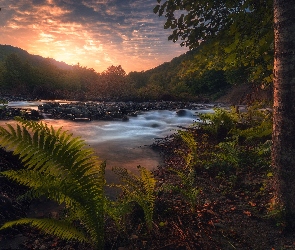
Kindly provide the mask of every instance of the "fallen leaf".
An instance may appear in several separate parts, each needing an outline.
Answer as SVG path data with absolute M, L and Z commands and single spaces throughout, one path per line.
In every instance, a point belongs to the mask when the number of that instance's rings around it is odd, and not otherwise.
M 252 216 L 251 212 L 249 211 L 243 211 L 244 214 L 250 217 L 251 216 Z

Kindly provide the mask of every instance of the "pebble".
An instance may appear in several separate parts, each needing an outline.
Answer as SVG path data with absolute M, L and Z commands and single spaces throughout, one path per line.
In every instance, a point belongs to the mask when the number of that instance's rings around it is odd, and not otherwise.
M 149 102 L 67 102 L 47 102 L 38 106 L 38 110 L 5 107 L 4 109 L 0 110 L 0 120 L 5 120 L 12 119 L 16 116 L 22 116 L 27 119 L 32 120 L 37 120 L 42 119 L 45 117 L 49 117 L 52 119 L 61 119 L 78 121 L 105 120 L 117 120 L 128 121 L 129 117 L 136 116 L 140 111 L 159 110 L 175 110 L 180 117 L 184 115 L 188 112 L 185 110 L 192 110 L 203 109 L 204 105 L 191 102 L 180 102 L 162 101 L 154 102 Z M 211 108 L 212 104 L 206 104 L 206 108 Z

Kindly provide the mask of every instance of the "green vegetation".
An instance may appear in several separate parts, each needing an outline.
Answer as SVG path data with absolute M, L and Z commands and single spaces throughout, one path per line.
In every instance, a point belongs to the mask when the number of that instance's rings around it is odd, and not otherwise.
M 0 128 L 0 144 L 13 151 L 19 155 L 24 165 L 24 169 L 6 171 L 1 174 L 31 188 L 22 198 L 27 199 L 43 197 L 51 199 L 64 206 L 65 210 L 64 214 L 57 220 L 53 218 L 24 218 L 3 224 L 1 230 L 19 224 L 28 224 L 39 229 L 62 238 L 82 241 L 92 245 L 95 249 L 103 249 L 106 226 L 105 221 L 111 219 L 118 230 L 116 233 L 130 237 L 128 229 L 134 218 L 139 219 L 138 214 L 132 215 L 137 204 L 143 215 L 140 222 L 133 227 L 141 228 L 144 221 L 147 229 L 145 237 L 151 237 L 154 230 L 165 230 L 166 226 L 179 208 L 162 202 L 165 196 L 171 202 L 175 200 L 183 203 L 181 212 L 186 216 L 190 216 L 193 221 L 204 213 L 208 212 L 215 214 L 209 207 L 208 201 L 203 201 L 203 192 L 209 192 L 201 181 L 204 175 L 218 186 L 218 195 L 230 197 L 237 194 L 251 197 L 250 203 L 255 204 L 252 199 L 267 196 L 269 191 L 267 187 L 272 177 L 270 162 L 271 113 L 257 105 L 256 107 L 248 107 L 247 111 L 216 109 L 214 114 L 201 115 L 204 123 L 195 123 L 187 130 L 178 132 L 173 138 L 179 142 L 174 150 L 174 154 L 180 156 L 181 161 L 177 164 L 171 165 L 165 171 L 169 178 L 162 185 L 158 185 L 152 173 L 139 166 L 139 175 L 130 173 L 125 169 L 116 167 L 112 170 L 119 176 L 121 185 L 107 185 L 104 176 L 105 163 L 98 160 L 91 149 L 87 148 L 81 139 L 72 137 L 69 133 L 60 129 L 56 130 L 41 122 L 27 121 L 17 118 L 18 123 L 17 127 Z M 283 225 L 279 218 L 280 211 L 271 204 L 263 204 L 263 211 L 259 216 L 264 220 L 276 219 L 278 225 Z M 122 190 L 122 194 L 115 201 L 107 198 L 104 190 L 106 186 Z M 245 180 L 254 174 L 259 176 L 259 182 L 247 184 Z M 254 204 L 251 213 L 258 214 Z M 248 207 L 243 207 L 244 213 L 250 213 Z M 199 224 L 206 223 L 201 220 Z
M 137 166 L 140 172 L 140 176 L 130 173 L 125 169 L 120 168 L 116 167 L 113 170 L 119 177 L 123 184 L 121 185 L 116 185 L 123 190 L 124 198 L 124 204 L 127 200 L 128 203 L 135 202 L 143 209 L 145 221 L 148 228 L 150 231 L 152 228 L 153 217 L 155 198 L 155 187 L 156 181 L 152 175 L 151 172 L 140 166 Z
M 48 218 L 40 219 L 31 218 L 22 219 L 6 223 L 1 229 L 20 224 L 30 224 L 48 233 L 54 234 L 65 239 L 75 239 L 96 245 L 98 249 L 102 249 L 103 244 L 104 208 L 105 207 L 103 187 L 104 187 L 104 172 L 105 164 L 98 161 L 91 149 L 83 149 L 84 145 L 83 141 L 78 138 L 74 138 L 67 132 L 47 127 L 46 124 L 27 121 L 18 119 L 19 125 L 15 128 L 8 124 L 8 129 L 1 128 L 1 145 L 19 155 L 24 165 L 24 169 L 17 171 L 12 170 L 1 173 L 7 177 L 31 188 L 31 190 L 26 195 L 27 198 L 37 198 L 43 196 L 54 200 L 59 204 L 64 204 L 68 212 L 66 217 L 62 221 Z M 72 223 L 79 219 L 82 228 L 79 230 Z
M 198 52 L 192 60 L 186 62 L 186 74 L 203 74 L 211 70 L 222 70 L 229 76 L 233 74 L 238 78 L 234 79 L 236 83 L 240 76 L 245 76 L 240 80 L 248 82 L 250 79 L 258 84 L 270 84 L 272 81 L 273 57 L 274 53 L 273 48 L 274 37 L 273 30 L 273 1 L 269 0 L 255 1 L 250 0 L 235 2 L 237 1 L 197 1 L 199 2 L 181 0 L 175 1 L 157 0 L 158 4 L 154 7 L 154 13 L 166 17 L 165 29 L 171 29 L 171 33 L 168 39 L 174 42 L 181 40 L 180 46 L 188 46 L 191 50 L 198 50 Z
M 188 203 L 193 213 L 195 212 L 195 208 L 199 200 L 198 196 L 201 190 L 201 189 L 196 186 L 195 182 L 196 174 L 194 168 L 190 168 L 190 169 L 182 171 L 178 171 L 174 169 L 170 169 L 171 173 L 176 173 L 180 180 L 180 185 L 176 185 L 168 184 L 163 185 L 160 190 L 166 192 L 170 191 L 170 190 L 180 194 L 181 198 L 186 202 Z
M 166 184 L 155 194 L 155 182 L 150 173 L 140 168 L 141 177 L 130 175 L 124 170 L 115 170 L 126 184 L 120 186 L 126 195 L 118 202 L 109 201 L 103 194 L 103 163 L 96 168 L 97 173 L 88 180 L 88 168 L 84 171 L 82 163 L 78 157 L 78 172 L 71 176 L 72 169 L 59 169 L 60 165 L 52 164 L 51 158 L 44 158 L 44 166 L 34 159 L 30 145 L 42 145 L 43 153 L 37 156 L 42 158 L 47 153 L 68 152 L 66 148 L 54 147 L 59 140 L 46 139 L 56 135 L 67 136 L 60 131 L 53 131 L 42 125 L 30 136 L 25 127 L 10 128 L 12 141 L 6 145 L 17 152 L 28 152 L 21 156 L 28 168 L 38 166 L 36 173 L 24 172 L 25 178 L 30 177 L 35 191 L 29 192 L 27 196 L 35 197 L 46 194 L 50 198 L 71 205 L 76 213 L 76 202 L 63 191 L 63 187 L 69 184 L 77 185 L 78 191 L 82 186 L 75 176 L 81 177 L 81 181 L 91 182 L 98 177 L 100 182 L 97 187 L 88 186 L 83 197 L 90 197 L 91 201 L 102 212 L 93 225 L 88 220 L 80 225 L 79 232 L 74 228 L 65 232 L 65 225 L 58 222 L 52 226 L 52 220 L 21 219 L 17 222 L 7 223 L 4 227 L 19 223 L 30 223 L 62 237 L 84 240 L 101 247 L 103 243 L 103 216 L 112 217 L 119 229 L 124 230 L 125 214 L 131 210 L 129 201 L 139 204 L 142 208 L 150 233 L 153 225 L 160 225 L 162 231 L 168 223 L 175 231 L 170 235 L 174 238 L 178 233 L 185 246 L 210 238 L 209 242 L 203 249 L 214 248 L 219 249 L 238 248 L 232 242 L 239 246 L 244 235 L 245 226 L 251 225 L 251 220 L 239 220 L 243 225 L 243 233 L 238 233 L 237 220 L 226 225 L 229 221 L 226 215 L 239 215 L 238 219 L 251 217 L 257 224 L 274 217 L 278 226 L 295 230 L 294 217 L 294 139 L 294 71 L 291 67 L 294 63 L 294 44 L 292 35 L 285 36 L 281 34 L 293 34 L 295 28 L 292 14 L 293 6 L 288 5 L 286 1 L 261 0 L 230 1 L 226 0 L 216 1 L 157 0 L 158 4 L 154 9 L 154 13 L 167 18 L 164 28 L 172 30 L 172 34 L 167 38 L 175 42 L 182 39 L 181 45 L 190 47 L 191 51 L 182 56 L 151 70 L 144 72 L 132 72 L 127 75 L 120 66 L 112 66 L 100 74 L 91 69 L 84 68 L 79 65 L 68 68 L 58 67 L 49 60 L 40 59 L 38 65 L 22 51 L 21 56 L 11 53 L 1 53 L 0 74 L 0 84 L 3 94 L 16 94 L 29 95 L 33 93 L 34 97 L 59 98 L 94 100 L 106 99 L 111 100 L 125 99 L 130 100 L 168 100 L 178 99 L 187 100 L 206 96 L 213 98 L 218 97 L 231 85 L 241 83 L 250 83 L 259 88 L 265 88 L 271 85 L 274 77 L 274 103 L 273 114 L 262 107 L 249 108 L 246 112 L 239 112 L 235 109 L 229 110 L 216 109 L 214 114 L 202 115 L 203 124 L 197 124 L 186 131 L 180 131 L 173 139 L 179 143 L 173 151 L 179 158 L 176 164 L 169 167 L 161 176 L 169 175 L 172 183 Z M 92 207 L 86 207 L 73 216 L 81 222 L 92 215 Z M 47 178 L 56 177 L 49 185 L 44 179 L 44 188 L 35 175 L 44 170 Z M 176 205 L 157 210 L 158 223 L 151 223 L 155 218 L 154 204 L 161 201 L 163 205 L 171 204 Z M 10 171 L 3 174 L 27 184 L 22 178 L 22 170 L 18 174 Z M 193 225 L 186 231 L 180 218 L 180 214 Z M 260 242 L 252 249 L 261 248 L 263 233 L 257 237 L 256 231 L 257 227 L 253 227 L 255 236 Z M 38 133 L 43 129 L 53 132 L 48 138 Z M 177 213 L 178 224 L 174 220 L 170 223 L 173 213 Z M 275 238 L 265 248 L 274 248 Z M 216 240 L 209 233 L 213 231 L 218 236 Z M 68 180 L 62 179 L 65 174 L 72 177 Z M 93 232 L 95 242 L 88 240 Z M 100 195 L 100 199 L 92 195 L 92 191 Z M 205 188 L 212 182 L 211 191 Z M 229 206 L 218 210 L 223 203 Z M 163 203 L 162 196 L 170 198 Z M 216 210 L 226 216 L 217 216 Z M 211 244 L 214 240 L 223 246 Z M 26 144 L 18 144 L 18 140 L 23 140 Z M 279 55 L 275 57 L 275 68 L 273 64 L 274 54 Z M 112 91 L 114 84 L 119 91 Z M 201 242 L 195 249 L 202 249 Z M 243 242 L 249 244 L 247 236 Z M 284 245 L 277 248 L 293 247 Z M 69 211 L 69 219 L 74 215 Z M 266 223 L 265 229 L 269 228 L 270 224 Z M 210 199 L 202 200 L 203 195 Z M 287 68 L 281 65 L 292 65 Z M 61 188 L 57 193 L 56 187 Z M 209 192 L 207 196 L 202 192 Z
M 30 188 L 29 192 L 24 195 L 23 199 L 33 199 L 43 197 L 53 200 L 65 207 L 65 214 L 61 219 L 47 218 L 25 218 L 5 223 L 0 229 L 4 229 L 15 225 L 28 224 L 45 232 L 68 240 L 73 239 L 89 243 L 97 249 L 104 249 L 104 224 L 105 216 L 111 216 L 119 226 L 119 217 L 130 211 L 122 207 L 123 202 L 117 203 L 119 207 L 115 207 L 113 202 L 108 201 L 104 194 L 105 180 L 104 174 L 105 168 L 105 163 L 99 161 L 90 148 L 86 148 L 83 140 L 74 137 L 66 131 L 56 130 L 42 123 L 16 118 L 18 122 L 15 128 L 8 124 L 8 128 L 0 127 L 0 145 L 20 156 L 25 169 L 4 171 L 0 174 Z M 128 185 L 121 186 L 124 191 L 127 206 L 132 202 L 136 202 L 144 209 L 147 226 L 151 229 L 153 210 L 155 181 L 151 173 L 144 168 L 140 168 L 141 177 L 129 175 L 118 167 L 116 171 L 124 181 L 128 181 Z
M 1 90 L 0 94 L 5 95 L 10 95 L 44 99 L 57 99 L 92 100 L 133 101 L 166 100 L 194 100 L 201 101 L 209 99 L 213 100 L 224 94 L 232 85 L 247 82 L 249 74 L 243 73 L 247 71 L 247 66 L 236 70 L 210 69 L 202 74 L 196 71 L 192 71 L 188 68 L 188 64 L 199 54 L 198 50 L 191 51 L 176 58 L 153 69 L 140 72 L 130 72 L 128 75 L 121 66 L 111 66 L 101 73 L 96 72 L 91 68 L 84 67 L 79 64 L 72 66 L 57 62 L 52 59 L 47 59 L 37 56 L 33 56 L 20 49 L 5 45 L 0 45 L 0 84 Z M 239 81 L 243 74 L 243 81 Z

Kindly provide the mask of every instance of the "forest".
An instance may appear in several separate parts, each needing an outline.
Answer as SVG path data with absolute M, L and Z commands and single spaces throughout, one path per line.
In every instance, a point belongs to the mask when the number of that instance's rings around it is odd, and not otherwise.
M 76 138 L 66 131 L 49 127 L 45 123 L 16 118 L 17 126 L 0 127 L 0 145 L 14 152 L 18 158 L 6 151 L 1 152 L 5 155 L 2 166 L 1 201 L 3 205 L 0 212 L 2 225 L 0 239 L 7 243 L 21 235 L 23 249 L 156 249 L 160 250 L 205 249 L 294 249 L 295 243 L 295 162 L 294 158 L 295 146 L 294 135 L 295 131 L 294 66 L 295 5 L 286 0 L 236 1 L 214 1 L 158 0 L 153 12 L 166 18 L 165 29 L 172 29 L 168 39 L 174 42 L 181 40 L 181 45 L 190 47 L 191 51 L 182 56 L 148 71 L 126 73 L 122 67 L 113 65 L 100 73 L 79 65 L 69 66 L 38 57 L 39 62 L 9 52 L 2 60 L 0 70 L 2 95 L 19 95 L 37 98 L 66 98 L 81 100 L 203 100 L 214 100 L 228 88 L 244 83 L 249 84 L 261 89 L 273 88 L 272 107 L 259 102 L 242 110 L 233 107 L 226 109 L 215 108 L 213 113 L 199 115 L 200 122 L 164 138 L 158 138 L 151 147 L 160 152 L 164 163 L 152 171 L 148 171 L 142 166 L 138 166 L 138 176 L 118 166 L 111 169 L 122 182 L 118 185 L 106 183 L 105 174 L 106 163 L 98 159 L 93 152 L 80 138 Z M 61 207 L 60 211 L 36 217 L 26 217 L 27 200 L 35 199 L 39 201 L 45 198 L 55 201 Z M 118 188 L 122 193 L 114 201 L 105 194 L 105 188 Z M 15 181 L 22 186 L 11 183 Z
M 250 78 L 250 69 L 245 67 L 238 68 L 233 70 L 219 70 L 211 69 L 201 74 L 198 72 L 191 72 L 186 69 L 198 52 L 197 50 L 190 51 L 180 56 L 153 69 L 140 72 L 130 72 L 128 75 L 120 65 L 116 66 L 112 65 L 107 67 L 105 71 L 98 73 L 94 69 L 85 67 L 80 65 L 68 65 L 48 58 L 32 55 L 21 49 L 6 45 L 0 45 L 0 77 L 1 95 L 19 96 L 36 99 L 60 99 L 88 101 L 123 101 L 172 100 L 188 100 L 201 102 L 210 100 L 212 101 L 221 96 L 230 88 L 234 85 L 249 82 L 253 85 L 256 84 Z

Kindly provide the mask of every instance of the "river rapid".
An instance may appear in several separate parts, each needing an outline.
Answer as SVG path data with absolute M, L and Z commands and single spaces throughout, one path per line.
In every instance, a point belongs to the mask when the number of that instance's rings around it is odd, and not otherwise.
M 152 150 L 149 146 L 154 142 L 155 138 L 162 138 L 175 132 L 182 127 L 188 127 L 193 123 L 198 121 L 198 114 L 203 113 L 213 112 L 213 105 L 207 105 L 204 109 L 192 110 L 185 110 L 180 116 L 176 110 L 159 110 L 145 111 L 140 113 L 135 117 L 130 117 L 128 121 L 99 121 L 77 122 L 69 120 L 45 119 L 41 120 L 56 128 L 63 127 L 63 129 L 70 131 L 75 136 L 81 137 L 87 144 L 93 148 L 101 160 L 106 160 L 107 164 L 106 177 L 108 180 L 113 181 L 114 176 L 111 171 L 111 167 L 118 166 L 123 167 L 135 173 L 138 164 L 151 170 L 156 168 L 161 163 L 161 159 L 158 153 Z M 7 105 L 13 107 L 37 109 L 40 102 L 12 102 Z M 0 125 L 5 125 L 5 123 L 13 123 L 13 121 L 0 121 Z

